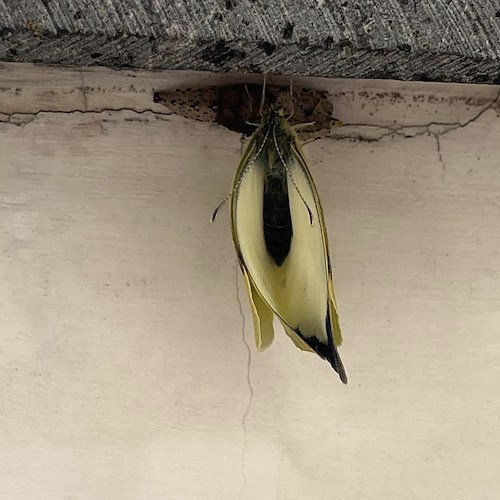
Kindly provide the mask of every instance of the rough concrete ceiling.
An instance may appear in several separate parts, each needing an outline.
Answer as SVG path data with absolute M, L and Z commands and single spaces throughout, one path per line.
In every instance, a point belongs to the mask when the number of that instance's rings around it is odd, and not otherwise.
M 32 0 L 26 3 L 15 0 L 0 0 L 0 60 L 67 65 L 94 65 L 151 69 L 180 69 L 249 72 L 356 78 L 384 78 L 457 82 L 500 83 L 500 0 L 176 0 Z

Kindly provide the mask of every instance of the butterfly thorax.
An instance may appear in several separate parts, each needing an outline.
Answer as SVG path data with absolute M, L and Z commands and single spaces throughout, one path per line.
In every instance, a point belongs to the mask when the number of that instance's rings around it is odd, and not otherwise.
M 290 158 L 291 150 L 291 146 L 295 139 L 293 131 L 286 119 L 279 111 L 271 110 L 271 112 L 263 117 L 260 128 L 260 139 L 257 143 L 267 167 L 267 176 L 286 178 L 286 166 Z

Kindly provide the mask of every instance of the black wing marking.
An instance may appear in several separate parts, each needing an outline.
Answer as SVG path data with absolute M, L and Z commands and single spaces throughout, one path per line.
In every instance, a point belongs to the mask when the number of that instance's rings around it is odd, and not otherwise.
M 328 336 L 328 343 L 321 342 L 316 336 L 307 337 L 301 332 L 299 328 L 293 329 L 297 334 L 305 342 L 321 357 L 327 360 L 338 374 L 341 380 L 345 384 L 347 384 L 347 376 L 343 364 L 333 341 L 332 329 L 329 314 L 326 315 L 326 325 Z

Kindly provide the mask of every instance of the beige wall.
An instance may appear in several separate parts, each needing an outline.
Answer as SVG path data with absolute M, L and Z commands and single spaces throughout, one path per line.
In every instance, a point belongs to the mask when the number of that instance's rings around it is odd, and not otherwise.
M 18 65 L 0 66 L 0 342 L 0 498 L 58 499 L 256 499 L 500 498 L 500 153 L 500 124 L 495 103 L 499 87 L 367 81 L 297 80 L 331 92 L 337 117 L 350 124 L 305 147 L 323 201 L 332 248 L 337 295 L 345 339 L 341 352 L 351 382 L 344 387 L 326 362 L 296 349 L 279 329 L 275 344 L 265 353 L 256 353 L 246 297 L 237 270 L 225 208 L 214 225 L 208 222 L 213 209 L 228 192 L 241 147 L 239 136 L 215 125 L 186 121 L 151 103 L 151 89 L 231 80 L 230 76 L 176 73 L 137 73 L 102 70 L 57 70 Z

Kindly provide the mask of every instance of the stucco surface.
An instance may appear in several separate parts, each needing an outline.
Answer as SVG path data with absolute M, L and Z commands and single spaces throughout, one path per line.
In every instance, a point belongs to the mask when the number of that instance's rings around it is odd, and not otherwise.
M 345 340 L 341 352 L 350 382 L 344 387 L 326 362 L 296 349 L 279 329 L 275 344 L 264 353 L 256 353 L 247 301 L 237 269 L 226 210 L 213 225 L 209 221 L 212 210 L 227 194 L 241 149 L 240 136 L 214 124 L 194 122 L 173 115 L 152 100 L 152 89 L 240 81 L 242 77 L 176 72 L 146 73 L 46 68 L 8 64 L 0 72 L 0 433 L 0 494 L 6 498 L 201 498 L 346 498 L 495 498 L 499 490 L 500 242 L 497 87 L 369 81 L 299 79 L 298 83 L 330 92 L 336 115 L 347 125 L 304 147 L 322 198 L 331 243 L 337 296 Z

